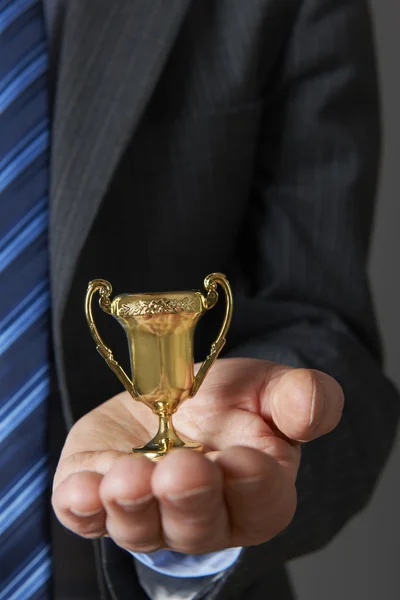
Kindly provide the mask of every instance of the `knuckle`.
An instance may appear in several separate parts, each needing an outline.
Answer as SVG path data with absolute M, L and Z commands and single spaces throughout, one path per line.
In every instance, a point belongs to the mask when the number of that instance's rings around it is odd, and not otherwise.
M 104 522 L 104 516 L 101 516 L 96 519 L 84 517 L 79 518 L 69 512 L 65 512 L 60 510 L 55 511 L 56 517 L 65 528 L 79 536 L 86 538 L 93 538 L 102 537 L 106 532 Z
M 206 511 L 202 510 L 204 511 L 198 513 L 182 514 L 180 516 L 180 524 L 183 526 L 190 527 L 193 531 L 193 535 L 195 536 L 207 529 L 208 532 L 215 531 L 215 529 L 218 525 L 218 517 L 215 513 L 215 511 Z
M 108 519 L 106 525 L 108 533 L 117 545 L 127 550 L 134 552 L 151 552 L 160 549 L 162 540 L 159 531 L 154 531 L 154 526 L 147 524 L 128 527 L 113 522 L 112 519 Z
M 100 530 L 83 534 L 79 534 L 80 536 L 85 538 L 86 539 L 98 539 L 104 537 L 106 534 L 107 533 L 105 529 L 101 529 L 103 530 Z
M 275 535 L 279 530 L 276 521 L 271 519 L 265 520 L 266 519 L 260 520 L 259 516 L 254 516 L 254 518 L 247 518 L 235 523 L 233 529 L 233 536 L 235 540 L 240 540 L 239 545 L 245 545 L 247 546 L 260 544 L 266 541 Z
M 68 527 L 73 531 L 82 537 L 90 539 L 95 539 L 104 536 L 106 532 L 104 524 L 100 524 L 96 522 L 91 523 L 86 523 L 77 525 L 74 527 Z
M 282 492 L 280 498 L 276 498 L 275 507 L 267 512 L 261 509 L 249 512 L 237 519 L 233 526 L 232 533 L 235 546 L 249 546 L 256 545 L 267 542 L 289 526 L 295 514 L 297 505 L 297 494 L 294 482 L 290 487 L 286 487 Z M 267 513 L 269 518 L 264 518 Z
M 189 527 L 178 531 L 174 531 L 164 532 L 164 539 L 167 545 L 176 551 L 189 554 L 198 554 L 212 551 L 217 546 L 223 547 L 223 542 L 228 538 L 228 528 L 216 523 L 214 518 L 212 525 L 206 527 L 202 526 L 195 526 L 191 523 Z
M 284 519 L 279 518 L 267 523 L 249 524 L 235 525 L 233 532 L 233 538 L 235 541 L 233 545 L 242 546 L 249 546 L 258 545 L 266 542 L 273 538 L 286 528 L 290 521 L 291 520 L 286 518 Z
M 71 508 L 54 510 L 56 516 L 59 521 L 65 528 L 82 537 L 92 538 L 101 537 L 106 533 L 105 526 L 105 515 L 104 511 L 96 512 L 96 515 L 86 516 L 79 516 L 73 512 Z
M 164 536 L 164 540 L 166 545 L 174 551 L 184 554 L 201 554 L 213 551 L 215 549 L 213 544 L 212 547 L 209 539 L 202 540 L 198 539 L 190 541 L 188 540 L 178 540 L 174 537 Z
M 160 539 L 154 540 L 150 540 L 142 542 L 141 541 L 131 542 L 122 541 L 114 539 L 114 542 L 120 547 L 131 552 L 145 553 L 149 553 L 154 552 L 162 548 L 162 543 Z

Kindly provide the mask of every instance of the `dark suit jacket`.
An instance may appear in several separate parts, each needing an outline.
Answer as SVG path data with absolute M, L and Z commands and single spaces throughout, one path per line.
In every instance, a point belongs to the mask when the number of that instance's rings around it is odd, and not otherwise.
M 365 0 L 117 0 L 68 0 L 63 24 L 53 122 L 51 212 L 51 261 L 54 343 L 63 414 L 68 427 L 79 417 L 121 389 L 116 378 L 97 355 L 84 318 L 83 301 L 88 281 L 99 276 L 111 280 L 116 293 L 199 288 L 205 275 L 215 270 L 227 273 L 234 289 L 235 311 L 225 356 L 251 356 L 325 370 L 343 385 L 347 400 L 342 422 L 332 434 L 304 446 L 298 481 L 298 509 L 292 524 L 272 541 L 243 551 L 239 561 L 204 597 L 221 600 L 291 599 L 283 567 L 287 560 L 324 546 L 369 499 L 393 441 L 398 413 L 398 396 L 382 372 L 380 347 L 365 270 L 378 168 L 379 134 L 375 72 L 369 20 Z M 111 598 L 119 600 L 144 597 L 138 586 L 131 556 L 106 539 L 94 544 L 99 590 L 92 567 L 93 545 L 58 529 L 54 545 L 58 598 Z M 127 354 L 126 341 L 113 320 L 99 314 L 99 328 L 121 362 Z M 203 324 L 196 339 L 197 359 L 205 356 L 216 322 L 211 315 Z

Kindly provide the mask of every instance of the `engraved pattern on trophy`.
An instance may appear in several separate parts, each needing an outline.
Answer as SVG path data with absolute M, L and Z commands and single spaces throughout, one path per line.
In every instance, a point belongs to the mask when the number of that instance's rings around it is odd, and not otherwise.
M 131 449 L 137 453 L 142 453 L 152 460 L 158 459 L 174 448 L 189 448 L 199 451 L 204 450 L 200 443 L 179 437 L 173 426 L 172 416 L 183 402 L 195 395 L 212 365 L 226 342 L 226 334 L 232 318 L 232 296 L 229 284 L 225 276 L 219 273 L 213 273 L 204 279 L 207 296 L 198 291 L 153 293 L 147 294 L 122 294 L 110 300 L 112 288 L 110 283 L 101 279 L 90 282 L 86 297 L 86 317 L 98 351 L 132 396 L 149 407 L 160 418 L 157 434 L 144 446 Z M 106 313 L 111 315 L 124 327 L 127 337 L 131 362 L 132 382 L 115 360 L 111 351 L 103 342 L 95 325 L 91 307 L 93 296 L 97 291 L 100 295 L 99 305 Z M 225 317 L 218 337 L 213 343 L 209 354 L 195 376 L 194 369 L 193 340 L 196 325 L 203 313 L 214 307 L 218 300 L 217 285 L 221 286 L 225 293 L 226 301 Z
M 174 314 L 182 312 L 197 312 L 201 309 L 199 299 L 186 297 L 182 299 L 183 300 L 163 298 L 155 300 L 138 300 L 130 303 L 122 304 L 119 311 L 119 316 L 143 315 L 152 314 L 150 315 L 161 314 Z

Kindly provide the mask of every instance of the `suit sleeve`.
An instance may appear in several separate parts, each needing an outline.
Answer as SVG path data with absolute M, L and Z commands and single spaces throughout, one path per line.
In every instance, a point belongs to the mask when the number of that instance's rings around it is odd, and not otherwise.
M 238 294 L 229 355 L 258 357 L 295 366 L 319 369 L 335 377 L 344 388 L 346 401 L 343 419 L 335 432 L 303 446 L 301 465 L 298 476 L 298 509 L 292 524 L 274 539 L 262 545 L 244 550 L 236 566 L 219 586 L 230 585 L 236 590 L 263 575 L 267 570 L 325 545 L 369 500 L 392 445 L 399 413 L 399 396 L 382 372 L 380 345 L 366 271 L 380 150 L 379 112 L 375 63 L 369 14 L 365 0 L 303 0 L 292 33 L 274 78 L 265 83 L 265 106 L 255 170 L 254 185 L 249 215 L 240 249 L 241 258 L 247 282 L 245 293 Z

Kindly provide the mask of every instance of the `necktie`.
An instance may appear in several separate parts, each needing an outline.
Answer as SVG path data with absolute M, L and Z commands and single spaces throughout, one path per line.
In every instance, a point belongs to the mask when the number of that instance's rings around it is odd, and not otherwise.
M 47 401 L 49 391 L 49 304 L 47 248 L 48 122 L 47 89 L 47 49 L 41 2 L 37 0 L 0 0 L 0 600 L 45 600 L 50 598 L 51 559 L 47 523 L 49 474 L 46 439 Z

